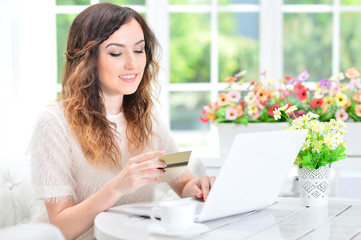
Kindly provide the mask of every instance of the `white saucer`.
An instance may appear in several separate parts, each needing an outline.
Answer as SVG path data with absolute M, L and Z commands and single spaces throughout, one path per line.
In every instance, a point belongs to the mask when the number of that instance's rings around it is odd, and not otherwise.
M 154 224 L 150 224 L 148 227 L 149 232 L 152 233 L 167 236 L 190 236 L 200 234 L 205 232 L 208 230 L 208 226 L 204 225 L 205 224 L 194 223 L 194 224 L 190 230 L 186 231 L 166 231 L 161 225 L 157 223 L 152 223 Z

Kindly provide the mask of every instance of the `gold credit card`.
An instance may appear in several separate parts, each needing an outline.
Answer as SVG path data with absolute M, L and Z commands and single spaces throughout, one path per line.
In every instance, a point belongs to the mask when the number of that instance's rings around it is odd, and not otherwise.
M 187 166 L 189 161 L 190 156 L 192 151 L 185 151 L 183 152 L 178 152 L 174 153 L 166 154 L 160 157 L 159 156 L 159 160 L 165 162 L 167 165 L 164 169 L 179 167 Z

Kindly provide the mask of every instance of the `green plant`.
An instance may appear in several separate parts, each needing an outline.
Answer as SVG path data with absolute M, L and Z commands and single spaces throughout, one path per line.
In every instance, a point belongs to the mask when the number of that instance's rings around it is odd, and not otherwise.
M 282 116 L 286 118 L 288 123 L 287 129 L 289 130 L 308 129 L 308 134 L 304 143 L 294 163 L 301 167 L 309 167 L 313 170 L 317 169 L 322 166 L 330 165 L 334 162 L 343 159 L 347 156 L 345 153 L 346 148 L 343 136 L 347 133 L 345 129 L 346 124 L 342 121 L 333 119 L 327 122 L 319 122 L 319 115 L 309 112 L 306 114 L 296 118 L 294 113 L 297 109 L 297 107 L 287 105 L 274 110 L 274 117 L 277 121 Z M 292 115 L 295 119 L 291 119 Z

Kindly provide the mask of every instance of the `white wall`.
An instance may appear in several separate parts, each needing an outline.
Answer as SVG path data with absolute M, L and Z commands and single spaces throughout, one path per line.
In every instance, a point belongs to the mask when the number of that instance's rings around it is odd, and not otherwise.
M 0 156 L 19 155 L 24 153 L 32 131 L 33 124 L 41 109 L 51 100 L 55 98 L 54 94 L 56 86 L 56 54 L 54 50 L 56 42 L 54 5 L 56 1 L 50 0 L 36 0 L 32 1 L 24 0 L 0 0 L 0 45 L 1 49 L 0 54 Z

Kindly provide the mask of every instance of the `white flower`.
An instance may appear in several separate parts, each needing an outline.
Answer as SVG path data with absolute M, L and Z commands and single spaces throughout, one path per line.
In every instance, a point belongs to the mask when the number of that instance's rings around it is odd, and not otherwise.
M 333 150 L 336 148 L 337 144 L 337 143 L 334 137 L 332 136 L 334 135 L 326 135 L 324 139 L 324 141 L 328 147 L 329 148 Z
M 306 139 L 304 142 L 303 146 L 302 147 L 302 151 L 303 151 L 309 148 L 310 146 L 310 139 Z
M 286 113 L 290 113 L 293 112 L 298 109 L 296 106 L 292 106 L 286 110 Z
M 313 151 L 315 151 L 319 153 L 321 151 L 323 143 L 323 141 L 314 141 L 316 142 L 312 142 L 314 143 L 312 144 L 314 148 Z
M 273 113 L 274 115 L 274 119 L 277 120 L 281 118 L 281 113 L 279 109 L 279 108 L 275 109 L 274 109 Z
M 279 110 L 282 111 L 286 110 L 288 106 L 289 105 L 286 105 L 281 107 L 280 106 Z
M 250 91 L 246 96 L 244 99 L 246 103 L 250 103 L 254 101 L 255 101 L 255 96 L 253 91 Z
M 296 129 L 302 129 L 304 124 L 303 120 L 302 118 L 298 118 L 294 120 L 292 126 Z

